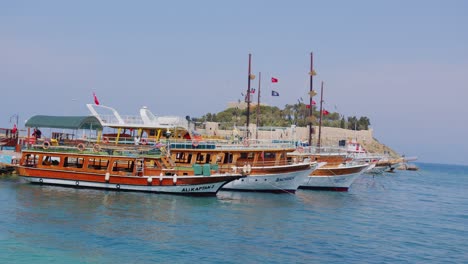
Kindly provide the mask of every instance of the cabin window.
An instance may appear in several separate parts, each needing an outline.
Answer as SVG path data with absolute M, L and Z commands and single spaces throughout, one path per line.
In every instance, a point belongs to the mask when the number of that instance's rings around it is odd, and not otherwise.
M 156 136 L 156 130 L 155 129 L 151 129 L 150 131 L 149 129 L 149 136 L 153 136 L 152 137 Z
M 226 164 L 231 164 L 233 161 L 233 154 L 231 153 L 226 153 L 224 156 L 224 158 L 223 163 Z
M 112 171 L 117 172 L 115 171 L 133 172 L 134 166 L 134 161 L 132 160 L 115 160 L 113 164 Z
M 145 167 L 151 169 L 158 168 L 158 165 L 156 161 L 154 160 L 145 160 Z
M 204 155 L 199 153 L 198 153 L 196 158 L 197 164 L 199 162 L 203 162 L 204 160 Z
M 276 155 L 274 152 L 264 152 L 264 158 L 267 159 L 275 159 Z
M 83 166 L 84 159 L 80 157 L 65 157 L 64 160 L 64 167 L 82 168 Z
M 210 163 L 211 158 L 211 154 L 206 154 L 206 158 L 205 163 Z
M 37 165 L 38 161 L 38 155 L 28 154 L 26 154 L 26 157 L 24 162 L 25 164 L 23 165 L 28 166 L 32 166 Z
M 193 154 L 187 154 L 182 152 L 178 152 L 175 154 L 175 158 L 176 162 L 181 163 L 190 163 L 190 162 L 192 155 Z
M 47 166 L 58 166 L 60 163 L 60 157 L 54 156 L 44 156 L 42 161 L 42 165 Z
M 181 162 L 179 161 L 184 161 L 185 155 L 185 154 L 181 152 L 177 152 L 179 153 L 176 153 L 176 157 L 177 161 Z
M 88 169 L 97 170 L 107 170 L 107 168 L 109 164 L 109 160 L 105 159 L 97 158 L 90 158 L 88 161 Z
M 254 153 L 250 152 L 246 153 L 240 153 L 240 159 L 253 159 L 254 157 Z

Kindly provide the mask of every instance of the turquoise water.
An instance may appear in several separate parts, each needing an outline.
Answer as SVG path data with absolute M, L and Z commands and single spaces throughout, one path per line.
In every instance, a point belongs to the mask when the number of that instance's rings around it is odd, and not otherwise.
M 377 176 L 361 176 L 346 193 L 300 190 L 295 195 L 255 193 L 219 192 L 217 197 L 189 197 L 126 192 L 117 192 L 34 185 L 25 183 L 15 176 L 0 177 L 0 263 L 259 263 L 468 263 L 468 167 L 430 164 L 418 164 L 420 170 L 416 172 L 405 171 Z

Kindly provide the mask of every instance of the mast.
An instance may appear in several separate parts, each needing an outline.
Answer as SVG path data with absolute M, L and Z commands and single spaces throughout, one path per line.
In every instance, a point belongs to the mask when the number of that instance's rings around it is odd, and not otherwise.
M 318 139 L 317 144 L 318 150 L 320 153 L 321 141 L 321 130 L 322 124 L 323 112 L 322 108 L 323 100 L 323 87 L 324 83 L 322 80 L 321 85 L 321 92 L 320 107 L 320 111 L 319 126 Z
M 310 79 L 310 89 L 309 96 L 310 94 L 309 103 L 310 106 L 309 111 L 309 133 L 308 142 L 309 146 L 312 146 L 312 134 L 313 130 L 312 125 L 313 109 L 313 105 L 312 105 L 314 93 L 313 88 L 313 77 L 315 74 L 314 70 L 313 69 L 313 54 L 311 51 L 310 57 L 311 55 L 310 73 L 309 71 Z
M 256 138 L 258 141 L 258 131 L 260 120 L 260 96 L 261 78 L 261 72 L 259 72 L 258 88 L 258 92 L 257 97 L 258 98 L 257 103 L 257 110 L 256 127 Z
M 249 132 L 250 114 L 250 91 L 251 93 L 250 86 L 250 82 L 252 77 L 251 72 L 251 54 L 249 53 L 248 72 L 248 79 L 247 98 L 247 109 L 246 134 L 246 138 L 248 138 L 250 133 Z

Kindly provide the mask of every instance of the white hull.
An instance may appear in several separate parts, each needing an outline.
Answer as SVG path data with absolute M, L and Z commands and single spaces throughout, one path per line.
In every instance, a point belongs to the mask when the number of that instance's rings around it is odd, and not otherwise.
M 77 187 L 94 188 L 115 190 L 148 192 L 163 193 L 199 195 L 215 195 L 220 188 L 227 182 L 220 182 L 206 184 L 188 185 L 161 186 L 157 185 L 134 185 L 120 184 L 104 183 L 84 181 L 80 181 L 59 179 L 44 178 L 34 177 L 22 177 L 32 183 L 46 184 L 66 186 Z
M 373 167 L 371 165 L 365 169 L 358 172 L 346 174 L 338 175 L 309 175 L 305 180 L 300 186 L 299 188 L 304 189 L 331 190 L 338 191 L 347 191 L 352 184 L 363 172 L 367 171 L 369 167 Z
M 305 180 L 308 176 L 316 167 L 314 164 L 310 169 L 292 172 L 276 174 L 250 175 L 244 178 L 238 179 L 230 182 L 222 187 L 223 190 L 252 191 L 267 192 L 295 192 L 298 188 Z

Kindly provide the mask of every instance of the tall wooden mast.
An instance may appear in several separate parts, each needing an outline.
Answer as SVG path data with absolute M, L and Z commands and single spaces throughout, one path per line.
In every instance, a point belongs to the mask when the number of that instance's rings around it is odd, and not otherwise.
M 250 135 L 249 129 L 250 119 L 250 99 L 251 87 L 250 89 L 251 84 L 250 83 L 252 78 L 251 71 L 251 54 L 249 53 L 248 72 L 248 79 L 247 98 L 247 109 L 246 134 L 247 139 Z
M 320 111 L 319 126 L 318 139 L 317 143 L 318 151 L 320 151 L 321 143 L 321 128 L 322 126 L 323 110 L 322 106 L 323 102 L 323 86 L 324 84 L 322 80 L 321 85 L 321 92 L 320 107 Z
M 260 122 L 260 97 L 261 79 L 261 72 L 259 72 L 259 74 L 258 79 L 259 77 L 258 84 L 257 104 L 256 108 L 257 112 L 256 125 L 256 138 L 258 141 L 258 130 Z
M 315 74 L 314 70 L 313 69 L 313 54 L 311 51 L 310 57 L 311 55 L 310 72 L 309 71 L 310 79 L 310 89 L 309 96 L 310 94 L 309 101 L 309 106 L 310 104 L 309 113 L 309 135 L 308 142 L 309 146 L 312 146 L 312 136 L 313 130 L 312 126 L 313 112 L 313 98 L 314 94 L 313 85 L 313 77 Z

